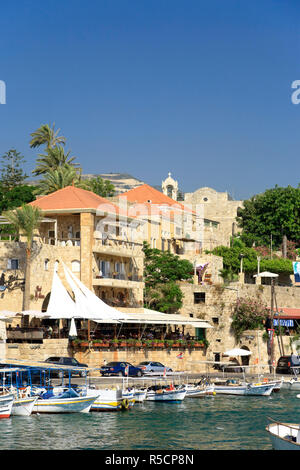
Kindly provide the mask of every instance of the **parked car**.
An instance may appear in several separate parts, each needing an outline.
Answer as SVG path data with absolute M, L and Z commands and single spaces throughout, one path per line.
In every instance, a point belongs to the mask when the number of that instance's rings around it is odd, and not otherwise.
M 127 362 L 123 361 L 124 362 L 110 362 L 106 365 L 101 367 L 100 370 L 101 375 L 104 376 L 114 375 L 115 376 L 125 376 L 126 374 L 126 367 L 128 367 L 128 376 L 135 376 L 140 377 L 143 375 L 143 371 L 141 368 L 133 366 L 133 365 Z
M 171 368 L 167 367 L 161 363 L 160 362 L 148 361 L 143 361 L 145 362 L 141 362 L 137 367 L 141 368 L 143 370 L 144 374 L 151 372 L 164 373 L 164 372 L 166 368 L 166 372 L 171 372 L 173 371 Z
M 86 364 L 78 362 L 75 358 L 69 357 L 48 357 L 45 362 L 49 363 L 50 364 L 54 364 L 60 366 L 67 366 L 75 369 L 73 370 L 72 371 L 72 376 L 74 375 L 85 376 L 87 372 L 80 370 L 77 374 L 76 368 L 86 368 L 89 366 Z M 67 375 L 69 374 L 64 374 Z
M 281 356 L 278 361 L 277 364 L 276 370 L 276 374 L 294 374 L 292 373 L 299 374 L 300 372 L 300 357 L 296 355 L 290 355 L 286 356 Z M 296 367 L 299 366 L 299 368 Z

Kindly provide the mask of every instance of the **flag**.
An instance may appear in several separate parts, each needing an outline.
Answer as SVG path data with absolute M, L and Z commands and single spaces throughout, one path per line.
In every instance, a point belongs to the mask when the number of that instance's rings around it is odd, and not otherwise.
M 177 357 L 179 359 L 183 359 L 183 353 L 182 352 L 178 354 Z

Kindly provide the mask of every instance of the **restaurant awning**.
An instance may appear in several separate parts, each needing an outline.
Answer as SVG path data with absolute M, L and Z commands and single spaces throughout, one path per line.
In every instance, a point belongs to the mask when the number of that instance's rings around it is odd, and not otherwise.
M 185 316 L 178 314 L 170 314 L 159 312 L 144 308 L 144 313 L 132 313 L 134 314 L 127 313 L 128 318 L 122 321 L 122 323 L 142 323 L 149 324 L 172 325 L 180 325 L 191 326 L 195 328 L 213 328 L 209 323 L 203 320 L 198 320 L 194 318 Z

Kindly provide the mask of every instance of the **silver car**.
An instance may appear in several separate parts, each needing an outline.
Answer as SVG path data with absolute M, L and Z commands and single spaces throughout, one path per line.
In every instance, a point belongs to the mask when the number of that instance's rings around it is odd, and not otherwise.
M 143 373 L 146 374 L 150 372 L 159 373 L 164 373 L 165 369 L 167 373 L 168 372 L 173 372 L 173 370 L 171 368 L 167 367 L 161 363 L 160 362 L 148 361 L 143 361 L 145 362 L 141 362 L 137 367 L 138 367 L 143 370 Z

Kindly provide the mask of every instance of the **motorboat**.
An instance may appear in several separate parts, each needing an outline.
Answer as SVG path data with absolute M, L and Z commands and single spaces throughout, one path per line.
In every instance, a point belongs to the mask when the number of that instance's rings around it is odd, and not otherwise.
M 186 390 L 186 398 L 191 398 L 195 397 L 195 398 L 208 396 L 209 395 L 211 396 L 215 394 L 214 387 L 215 389 L 214 385 L 205 385 L 189 384 L 185 384 L 184 387 Z
M 82 390 L 80 388 L 76 388 L 76 391 L 81 393 L 82 395 L 86 394 L 88 396 L 92 396 L 97 392 L 98 396 L 92 404 L 90 411 L 119 411 L 123 409 L 124 405 L 122 390 L 118 387 L 104 388 L 98 389 L 93 385 L 89 385 L 85 390 L 85 386 Z
M 133 390 L 135 391 L 134 392 L 135 402 L 138 403 L 142 403 L 146 399 L 147 393 L 147 389 L 145 388 L 137 388 Z
M 300 450 L 300 424 L 285 423 L 277 422 L 272 420 L 265 428 L 268 433 L 271 440 L 272 445 L 273 449 L 278 450 Z
M 1 392 L 0 393 L 0 419 L 7 418 L 9 418 L 11 415 L 14 399 L 14 395 L 12 393 L 8 393 L 4 391 L 3 391 Z
M 167 387 L 163 387 L 155 386 L 151 387 L 147 390 L 146 401 L 154 401 L 175 402 L 179 402 L 183 401 L 185 397 L 187 392 L 185 388 L 176 388 L 172 385 L 171 385 Z
M 131 409 L 134 405 L 136 401 L 135 393 L 135 389 L 130 387 L 126 387 L 128 388 L 123 388 L 122 393 L 122 406 L 124 410 L 129 409 Z
M 55 388 L 52 389 L 50 388 L 40 395 L 34 405 L 33 409 L 33 413 L 72 413 L 77 412 L 88 413 L 90 410 L 93 403 L 95 402 L 99 395 L 96 391 L 94 394 L 84 395 L 79 395 L 74 389 L 70 388 L 69 389 L 62 391 L 58 389 L 61 387 Z
M 230 381 L 223 385 L 216 385 L 216 383 L 214 387 L 214 391 L 218 396 L 218 394 L 229 395 L 252 396 L 267 396 L 271 395 L 275 385 L 274 383 L 241 383 L 243 384 L 235 383 L 230 383 Z

